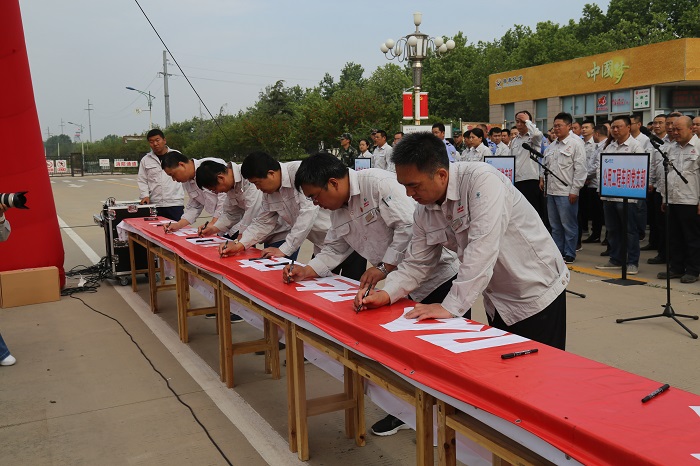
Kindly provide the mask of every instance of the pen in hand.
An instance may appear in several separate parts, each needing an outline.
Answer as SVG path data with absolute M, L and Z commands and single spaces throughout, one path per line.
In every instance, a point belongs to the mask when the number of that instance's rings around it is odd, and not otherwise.
M 226 249 L 228 244 L 228 240 L 226 240 L 223 247 L 220 251 L 220 258 L 223 258 L 223 254 Z
M 200 228 L 199 233 L 198 233 L 200 237 L 203 236 L 203 231 L 207 228 L 209 221 L 206 221 L 204 225 Z
M 170 231 L 170 227 L 172 223 L 172 221 L 171 221 L 166 225 L 164 225 L 164 229 L 165 233 L 169 233 Z
M 292 275 L 295 260 L 293 257 L 291 262 L 289 270 L 287 276 L 287 284 L 290 284 L 291 282 L 291 273 Z
M 369 294 L 372 287 L 371 283 L 363 295 L 363 297 L 359 305 L 356 307 L 355 312 L 358 313 L 362 310 L 362 302 Z

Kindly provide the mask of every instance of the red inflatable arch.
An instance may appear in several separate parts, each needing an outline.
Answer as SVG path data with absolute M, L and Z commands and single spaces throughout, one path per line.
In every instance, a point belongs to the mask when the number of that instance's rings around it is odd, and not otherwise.
M 10 209 L 4 214 L 11 224 L 12 232 L 8 240 L 0 243 L 0 271 L 47 266 L 59 267 L 62 288 L 66 282 L 63 268 L 64 252 L 53 196 L 45 159 L 44 150 L 36 108 L 18 0 L 1 0 L 0 5 L 0 140 L 4 141 L 0 155 L 0 193 L 28 191 L 28 210 Z

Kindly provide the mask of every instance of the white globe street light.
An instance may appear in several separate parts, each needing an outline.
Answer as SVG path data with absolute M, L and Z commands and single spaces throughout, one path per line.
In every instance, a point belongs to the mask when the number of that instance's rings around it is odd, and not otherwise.
M 414 32 L 396 40 L 388 39 L 380 45 L 380 49 L 387 59 L 392 60 L 396 59 L 400 62 L 408 60 L 412 67 L 413 71 L 414 103 L 414 120 L 416 125 L 420 125 L 420 93 L 421 89 L 423 61 L 431 50 L 438 58 L 455 48 L 455 42 L 451 39 L 445 42 L 442 37 L 431 37 L 420 32 L 419 27 L 422 22 L 422 13 L 418 12 L 413 14 L 414 24 L 417 28 Z

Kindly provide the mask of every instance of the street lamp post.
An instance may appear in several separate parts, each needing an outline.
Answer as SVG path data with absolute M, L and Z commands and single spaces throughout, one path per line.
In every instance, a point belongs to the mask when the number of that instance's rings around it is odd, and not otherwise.
M 400 62 L 408 60 L 412 67 L 413 73 L 414 99 L 414 119 L 416 125 L 420 125 L 420 93 L 422 81 L 422 77 L 423 61 L 426 57 L 429 51 L 433 51 L 438 57 L 451 50 L 455 47 L 455 42 L 451 39 L 445 42 L 442 37 L 430 37 L 426 34 L 420 32 L 419 27 L 422 21 L 422 13 L 417 12 L 413 14 L 414 24 L 416 28 L 414 32 L 397 40 L 389 39 L 380 46 L 380 50 L 384 53 L 387 59 L 392 60 L 396 59 Z
M 135 91 L 145 96 L 146 96 L 148 104 L 149 118 L 149 130 L 152 129 L 152 100 L 156 98 L 149 92 L 145 92 L 134 88 L 127 85 L 126 89 L 130 90 Z
M 83 126 L 82 124 L 78 124 L 68 121 L 67 123 L 75 126 L 80 128 L 80 132 L 81 152 L 82 168 L 81 173 L 82 171 L 82 176 L 84 176 L 85 168 L 85 159 L 84 142 L 82 138 L 83 130 Z

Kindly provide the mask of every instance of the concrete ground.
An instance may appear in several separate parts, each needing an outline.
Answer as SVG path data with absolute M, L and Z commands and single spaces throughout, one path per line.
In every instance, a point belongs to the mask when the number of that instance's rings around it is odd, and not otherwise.
M 163 312 L 153 316 L 148 310 L 145 277 L 139 278 L 139 293 L 106 280 L 96 292 L 63 297 L 60 302 L 0 310 L 0 329 L 18 364 L 0 369 L 0 465 L 123 464 L 227 464 L 206 431 L 232 464 L 301 464 L 286 446 L 286 380 L 274 381 L 262 371 L 262 356 L 248 355 L 236 357 L 236 389 L 228 390 L 219 382 L 217 342 L 214 320 L 190 318 L 190 345 L 182 345 L 177 338 L 174 291 L 158 295 Z M 700 395 L 700 373 L 694 369 L 699 343 L 668 317 L 617 324 L 615 319 L 661 312 L 666 299 L 665 282 L 654 277 L 664 268 L 644 263 L 655 253 L 643 252 L 638 279 L 646 281 L 644 285 L 623 287 L 601 281 L 608 277 L 593 268 L 602 261 L 600 245 L 585 245 L 572 269 L 570 290 L 587 295 L 585 299 L 568 294 L 568 351 Z M 65 270 L 105 255 L 103 230 L 92 223 L 92 215 L 100 211 L 103 199 L 131 200 L 139 197 L 134 175 L 52 179 L 58 215 L 67 227 L 62 232 L 66 254 Z M 311 465 L 369 464 L 374 465 L 415 464 L 413 431 L 400 431 L 396 436 L 381 438 L 368 435 L 367 446 L 359 448 L 343 436 L 341 414 L 335 413 L 310 418 Z M 673 280 L 671 297 L 676 313 L 700 313 L 700 283 L 685 285 Z M 337 390 L 340 384 L 312 365 L 307 365 L 307 384 L 313 396 Z M 259 332 L 246 324 L 234 325 L 234 339 L 249 339 Z M 147 357 L 164 376 L 176 394 L 193 409 L 203 429 L 148 363 Z M 368 426 L 384 414 L 368 401 L 366 415 Z M 486 321 L 481 302 L 473 306 L 474 320 Z M 700 321 L 681 319 L 694 333 L 700 333 Z M 118 323 L 95 311 L 117 319 L 133 337 L 145 354 L 141 353 Z M 309 260 L 308 247 L 299 260 Z

